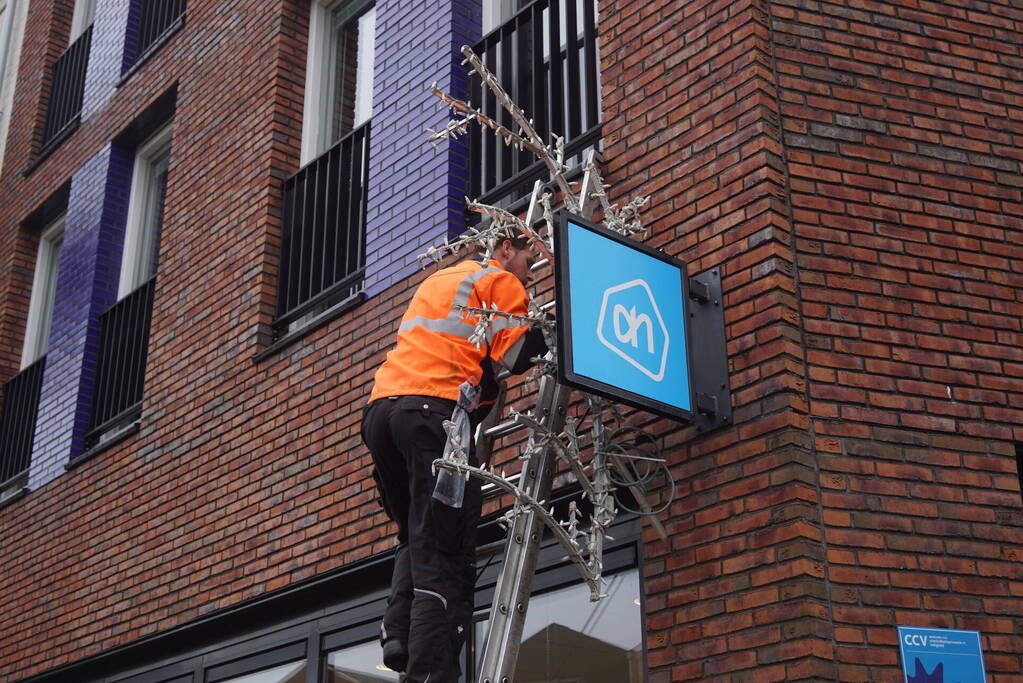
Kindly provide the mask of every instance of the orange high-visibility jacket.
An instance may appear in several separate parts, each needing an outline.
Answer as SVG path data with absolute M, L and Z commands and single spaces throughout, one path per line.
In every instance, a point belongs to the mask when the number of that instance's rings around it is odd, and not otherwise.
M 523 284 L 495 259 L 485 267 L 477 261 L 465 261 L 441 270 L 430 276 L 420 285 L 400 323 L 396 345 L 376 373 L 370 401 L 392 396 L 420 395 L 457 400 L 460 385 L 467 380 L 478 385 L 482 375 L 482 363 L 488 358 L 509 368 L 514 365 L 522 348 L 527 326 L 519 321 L 501 317 L 494 318 L 479 349 L 469 339 L 475 330 L 478 317 L 458 310 L 457 305 L 492 308 L 508 313 L 523 315 L 527 314 L 527 295 Z

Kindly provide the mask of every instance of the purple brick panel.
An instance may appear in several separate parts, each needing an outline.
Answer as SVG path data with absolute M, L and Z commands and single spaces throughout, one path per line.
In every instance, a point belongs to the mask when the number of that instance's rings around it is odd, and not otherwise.
M 116 301 L 133 158 L 130 154 L 110 144 L 73 174 L 65 224 L 64 239 L 58 270 L 55 300 L 47 362 L 42 384 L 28 488 L 36 489 L 61 474 L 69 461 L 81 454 L 90 413 L 96 354 L 99 315 Z
M 442 128 L 448 120 L 447 110 L 427 89 L 435 80 L 441 89 L 459 98 L 468 99 L 468 79 L 461 64 L 460 47 L 478 40 L 481 30 L 481 4 L 479 0 L 445 0 L 417 3 L 383 0 L 377 1 L 376 54 L 374 81 L 374 108 L 371 132 L 367 197 L 366 290 L 371 296 L 406 278 L 419 267 L 415 255 L 465 229 L 464 204 L 467 150 L 463 140 L 438 145 L 436 151 L 426 141 L 426 128 Z
M 133 65 L 138 55 L 141 36 L 141 3 L 135 2 L 126 2 L 125 19 L 124 41 L 120 71 L 122 74 L 127 72 Z
M 83 96 L 82 121 L 87 120 L 92 114 L 101 109 L 113 94 L 122 73 L 125 49 L 124 44 L 131 0 L 97 0 L 95 9 L 92 40 Z

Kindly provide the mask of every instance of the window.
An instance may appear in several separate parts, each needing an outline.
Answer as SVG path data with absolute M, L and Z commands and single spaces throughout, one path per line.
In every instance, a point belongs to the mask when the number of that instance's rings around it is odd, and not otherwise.
M 484 5 L 485 36 L 473 49 L 519 107 L 524 110 L 541 138 L 549 142 L 555 133 L 563 138 L 569 165 L 581 165 L 586 152 L 600 145 L 600 113 L 599 60 L 597 41 L 597 10 L 595 0 L 537 0 L 527 3 L 510 0 L 494 0 Z M 506 204 L 528 194 L 535 180 L 546 176 L 546 169 L 532 154 L 509 147 L 490 133 L 477 130 L 470 131 L 471 178 L 469 195 L 490 203 Z M 512 118 L 497 102 L 495 97 L 474 78 L 472 82 L 472 100 L 485 114 L 514 129 Z
M 28 2 L 27 0 L 0 0 L 0 171 L 2 167 L 10 116 L 20 57 L 20 51 Z
M 139 147 L 135 161 L 122 260 L 117 303 L 101 315 L 99 321 L 100 332 L 90 427 L 85 444 L 90 448 L 117 437 L 135 424 L 139 417 L 143 395 L 151 316 L 170 158 L 170 126 L 168 125 Z
M 644 682 L 643 622 L 638 571 L 634 569 L 610 576 L 605 590 L 608 596 L 597 603 L 590 603 L 588 586 L 578 583 L 531 597 L 525 621 L 514 679 L 517 683 L 566 682 L 585 681 L 589 683 L 640 683 Z M 474 635 L 477 645 L 485 638 L 487 622 L 485 618 L 477 622 Z M 482 654 L 482 647 L 476 647 L 477 668 Z
M 372 93 L 374 58 L 375 9 L 371 7 L 359 16 L 351 16 L 350 6 L 346 6 L 345 11 L 335 10 L 333 14 L 332 66 L 333 70 L 330 107 L 331 121 L 328 139 L 335 141 L 367 121 L 372 115 Z
M 96 0 L 77 0 L 74 4 L 74 9 L 70 33 L 69 44 L 74 42 L 88 27 L 92 25 L 94 17 Z
M 39 400 L 45 363 L 45 356 L 23 369 L 3 385 L 0 409 L 0 503 L 18 494 L 27 484 Z
M 133 171 L 131 195 L 122 261 L 118 298 L 121 299 L 155 276 L 159 258 L 159 243 L 162 229 L 168 170 L 170 158 L 171 129 L 168 125 L 139 147 Z
M 47 227 L 40 237 L 28 317 L 22 355 L 21 367 L 25 368 L 43 357 L 48 349 L 55 297 L 59 258 L 63 242 L 64 218 L 63 215 Z
M 126 74 L 139 64 L 182 25 L 186 8 L 186 0 L 131 0 L 128 29 L 125 39 L 125 49 L 121 72 Z
M 350 2 L 327 4 L 315 1 L 312 6 L 302 153 L 303 165 L 324 153 L 341 139 L 367 122 L 372 114 L 372 100 L 376 11 L 371 1 L 354 0 Z
M 43 153 L 53 149 L 79 126 L 83 102 L 85 80 L 91 48 L 92 25 L 90 20 L 88 23 L 74 27 L 81 32 L 72 35 L 68 47 L 55 63 L 53 67 L 43 135 Z M 81 16 L 76 4 L 75 18 Z
M 400 681 L 399 675 L 382 664 L 381 648 L 377 639 L 346 647 L 329 653 L 327 659 L 327 680 L 333 683 L 361 683 L 365 681 Z
M 3 385 L 0 409 L 0 502 L 13 496 L 25 488 L 30 462 L 39 400 L 53 314 L 59 258 L 63 239 L 64 219 L 62 215 L 46 227 L 40 237 L 22 353 L 21 371 Z
M 484 0 L 483 5 L 483 14 L 482 33 L 485 35 L 494 30 L 513 17 L 516 12 L 522 7 L 529 4 L 530 0 Z
M 284 208 L 277 313 L 273 325 L 278 337 L 301 331 L 330 312 L 337 313 L 358 302 L 364 270 L 365 205 L 372 94 L 375 29 L 375 11 L 371 1 L 355 0 L 343 3 L 314 2 L 311 8 L 309 49 L 301 161 L 304 167 L 283 183 Z
M 304 683 L 306 679 L 306 661 L 301 661 L 288 663 L 241 676 L 223 680 L 222 683 Z

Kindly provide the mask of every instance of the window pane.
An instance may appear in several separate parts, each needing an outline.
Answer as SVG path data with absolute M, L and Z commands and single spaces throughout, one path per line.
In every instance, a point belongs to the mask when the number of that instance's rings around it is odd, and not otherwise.
M 63 240 L 63 217 L 45 230 L 39 242 L 25 341 L 22 357 L 23 368 L 37 360 L 47 353 L 55 300 L 58 269 Z
M 327 666 L 328 673 L 327 678 L 328 683 L 377 683 L 387 681 L 399 681 L 399 675 L 384 666 L 382 662 L 382 652 L 379 643 L 374 640 L 333 652 L 328 655 Z
M 360 126 L 372 116 L 372 100 L 374 57 L 375 23 L 375 7 L 359 18 L 359 34 L 358 63 L 356 85 L 355 117 L 354 127 Z
M 337 26 L 334 31 L 331 127 L 330 138 L 333 143 L 369 119 L 372 112 L 372 100 L 375 23 L 375 9 L 371 9 L 361 15 Z
M 71 29 L 70 34 L 69 43 L 74 42 L 93 22 L 95 7 L 95 0 L 76 0 L 74 4 L 74 9 Z
M 495 29 L 513 16 L 517 12 L 520 7 L 529 4 L 529 0 L 484 0 L 483 9 L 483 21 L 482 32 L 484 35 Z
M 149 168 L 149 176 L 146 191 L 146 205 L 139 250 L 139 276 L 135 286 L 141 285 L 155 275 L 158 263 L 159 244 L 164 214 L 164 205 L 167 183 L 167 171 L 169 163 L 169 154 L 165 154 L 152 162 Z
M 58 271 L 59 258 L 63 243 L 63 232 L 46 241 L 45 247 L 48 251 L 47 262 L 47 271 L 44 275 L 45 279 L 43 283 L 43 306 L 40 319 L 39 348 L 37 358 L 46 354 L 49 344 L 49 337 L 55 300 L 57 275 Z
M 304 683 L 306 664 L 304 660 L 279 666 L 266 670 L 230 679 L 221 683 Z
M 8 94 L 13 91 L 15 76 L 13 69 L 9 69 L 10 57 L 9 52 L 13 51 L 10 45 L 10 32 L 8 11 L 4 0 L 0 0 L 0 135 L 6 139 L 6 111 L 9 107 L 8 100 Z M 0 161 L 2 161 L 6 141 L 0 138 Z
M 514 679 L 515 683 L 563 683 L 582 681 L 589 683 L 639 683 L 643 682 L 642 614 L 640 605 L 638 573 L 634 570 L 617 574 L 610 578 L 606 587 L 607 597 L 596 603 L 590 603 L 588 586 L 580 584 L 532 597 L 529 604 Z M 476 625 L 476 655 L 478 660 L 482 653 L 487 624 L 485 619 Z
M 4 68 L 8 49 L 9 29 L 7 22 L 8 20 L 6 0 L 0 0 L 0 92 L 2 92 L 4 86 L 6 86 L 6 69 Z
M 157 272 L 160 242 L 164 213 L 168 170 L 171 152 L 169 125 L 139 149 L 136 158 L 128 224 L 126 230 L 118 296 L 122 299 L 150 280 Z

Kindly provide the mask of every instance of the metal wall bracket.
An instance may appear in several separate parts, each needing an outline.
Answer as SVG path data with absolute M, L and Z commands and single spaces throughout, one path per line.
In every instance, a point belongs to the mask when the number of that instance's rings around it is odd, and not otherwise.
M 728 372 L 720 271 L 714 268 L 689 278 L 688 331 L 691 365 L 690 371 L 696 404 L 694 423 L 700 432 L 710 431 L 731 423 L 732 411 Z

